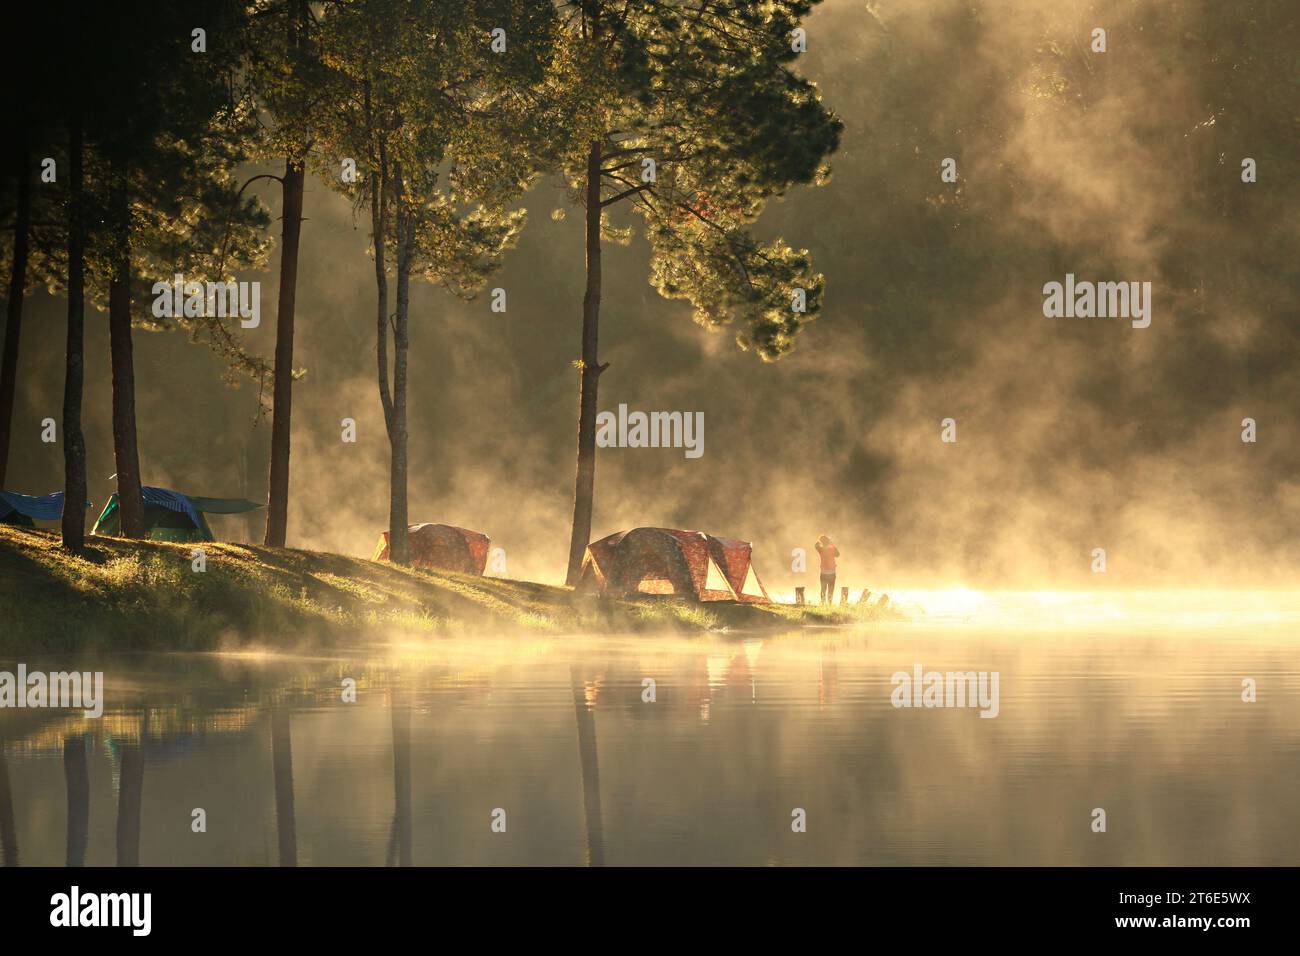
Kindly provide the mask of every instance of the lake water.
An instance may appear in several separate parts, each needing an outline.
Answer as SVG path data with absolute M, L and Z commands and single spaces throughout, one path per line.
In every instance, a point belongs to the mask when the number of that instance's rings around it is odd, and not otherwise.
M 446 638 L 307 655 L 158 655 L 82 661 L 28 657 L 28 670 L 103 670 L 108 704 L 100 720 L 56 710 L 0 710 L 0 826 L 6 862 L 22 865 L 250 865 L 927 864 L 1300 865 L 1300 642 L 1291 623 L 1265 620 L 1168 629 L 1116 626 L 1087 630 L 1001 629 L 932 621 L 857 632 L 817 630 L 775 636 Z M 998 714 L 986 719 L 970 707 L 896 708 L 891 674 L 924 670 L 998 673 Z M 192 832 L 194 809 L 206 811 L 206 833 Z M 356 703 L 342 701 L 346 678 L 356 680 Z M 1094 809 L 1105 809 L 1106 832 L 1093 832 Z M 1256 701 L 1241 700 L 1247 677 L 1255 682 Z M 807 831 L 794 831 L 801 809 Z

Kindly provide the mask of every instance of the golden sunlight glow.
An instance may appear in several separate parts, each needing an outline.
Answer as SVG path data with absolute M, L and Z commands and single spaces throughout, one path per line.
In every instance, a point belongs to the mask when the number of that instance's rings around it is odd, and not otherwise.
M 906 589 L 889 592 L 913 621 L 947 625 L 962 624 L 1008 628 L 1065 628 L 1069 629 L 1229 627 L 1282 625 L 1300 623 L 1300 592 L 1285 591 L 1194 590 L 1074 591 L 979 591 L 964 586 L 945 589 Z

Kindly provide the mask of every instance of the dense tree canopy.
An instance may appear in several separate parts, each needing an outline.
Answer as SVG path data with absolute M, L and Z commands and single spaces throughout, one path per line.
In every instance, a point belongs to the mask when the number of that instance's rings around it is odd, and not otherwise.
M 739 320 L 737 343 L 771 361 L 790 351 L 800 327 L 818 315 L 823 301 L 824 277 L 814 272 L 809 254 L 778 239 L 760 241 L 747 230 L 769 200 L 796 184 L 826 180 L 825 157 L 837 147 L 842 124 L 821 102 L 815 86 L 789 68 L 802 46 L 800 23 L 813 4 L 792 0 L 755 5 L 741 0 L 706 0 L 694 3 L 665 0 L 579 0 L 563 5 L 565 49 L 556 81 L 562 100 L 572 106 L 573 128 L 564 165 L 575 199 L 585 207 L 587 288 L 584 299 L 577 462 L 567 581 L 574 585 L 591 530 L 594 502 L 595 428 L 599 376 L 606 370 L 597 357 L 601 295 L 601 235 L 615 236 L 603 210 L 627 202 L 641 215 L 651 247 L 651 282 L 663 297 L 690 300 L 697 323 L 714 328 Z
M 407 561 L 407 361 L 411 275 L 438 283 L 457 295 L 472 295 L 499 265 L 521 229 L 525 211 L 509 208 L 544 164 L 553 135 L 536 91 L 545 78 L 554 36 L 554 9 L 548 1 L 484 3 L 461 9 L 422 0 L 364 0 L 331 6 L 323 20 L 322 47 L 331 112 L 320 125 L 322 173 L 328 184 L 353 198 L 357 210 L 369 207 L 377 292 L 377 370 L 380 397 L 392 451 L 389 540 L 394 561 Z M 394 279 L 396 310 L 390 315 L 388 293 L 390 271 Z M 390 332 L 393 344 L 391 379 L 388 346 Z

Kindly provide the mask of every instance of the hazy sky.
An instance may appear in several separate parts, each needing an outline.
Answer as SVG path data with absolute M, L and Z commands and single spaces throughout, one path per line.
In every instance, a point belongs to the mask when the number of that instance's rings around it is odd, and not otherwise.
M 828 531 L 842 547 L 841 583 L 861 587 L 943 584 L 1092 587 L 1091 549 L 1107 549 L 1105 585 L 1290 584 L 1300 566 L 1296 415 L 1300 86 L 1295 4 L 1060 0 L 830 0 L 811 17 L 802 66 L 846 125 L 831 182 L 772 204 L 757 228 L 809 249 L 828 282 L 824 310 L 784 361 L 768 365 L 692 323 L 688 304 L 661 300 L 648 285 L 646 244 L 606 245 L 600 407 L 705 412 L 705 455 L 690 461 L 674 449 L 603 449 L 598 455 L 594 536 L 637 525 L 684 526 L 755 541 L 757 571 L 776 590 L 813 580 L 790 572 L 790 552 Z M 558 180 L 542 180 L 526 199 L 530 225 L 493 285 L 508 290 L 508 312 L 492 314 L 486 294 L 467 304 L 424 284 L 412 288 L 410 519 L 458 524 L 485 531 L 506 551 L 510 576 L 562 579 L 571 517 L 583 255 L 580 215 L 550 217 L 566 201 Z M 367 224 L 321 182 L 308 181 L 298 288 L 297 359 L 309 372 L 295 387 L 290 545 L 368 554 L 387 519 L 387 450 L 374 375 L 374 289 Z M 218 362 L 182 332 L 135 335 L 143 479 L 200 495 L 265 497 L 270 421 L 255 426 L 256 389 L 223 387 Z M 9 489 L 40 494 L 62 487 L 62 447 L 39 442 L 40 419 L 61 416 L 63 302 L 34 292 L 26 313 Z M 1078 279 L 1152 283 L 1152 323 L 1043 317 L 1043 283 Z M 86 431 L 91 496 L 100 507 L 113 488 L 106 314 L 87 319 Z M 264 355 L 274 350 L 275 257 L 262 281 L 262 328 L 245 334 Z M 219 534 L 261 540 L 261 516 L 215 523 Z M 340 442 L 341 418 L 358 420 L 358 443 Z M 1241 158 L 1257 160 L 1258 183 L 1241 183 Z M 957 443 L 940 442 L 942 419 L 957 420 Z M 1257 420 L 1258 442 L 1241 442 L 1242 418 Z M 1091 52 L 1093 27 L 1107 29 L 1107 52 Z M 955 158 L 959 182 L 941 182 L 940 163 Z

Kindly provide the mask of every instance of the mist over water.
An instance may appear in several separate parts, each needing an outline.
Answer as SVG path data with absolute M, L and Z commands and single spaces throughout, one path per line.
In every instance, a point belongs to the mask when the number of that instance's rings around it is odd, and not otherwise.
M 63 865 L 71 820 L 84 820 L 84 863 L 111 866 L 128 843 L 142 865 L 278 865 L 288 847 L 299 865 L 496 864 L 747 864 L 1296 865 L 1300 834 L 1294 807 L 1300 739 L 1300 681 L 1292 620 L 1289 630 L 1228 626 L 1148 633 L 1141 628 L 1018 632 L 961 626 L 702 638 L 468 638 L 375 644 L 315 658 L 261 654 L 143 656 L 108 667 L 108 711 L 96 722 L 53 712 L 5 711 L 0 721 L 20 865 Z M 928 671 L 994 670 L 1001 675 L 999 716 L 982 720 L 975 709 L 899 709 L 891 705 L 891 674 L 919 666 Z M 67 742 L 86 756 L 87 815 L 68 814 Z M 115 822 L 126 793 L 139 794 L 140 827 L 120 838 Z M 1090 813 L 1099 806 L 1107 812 L 1107 834 L 1092 833 Z M 357 680 L 357 703 L 340 701 L 344 677 Z M 1258 701 L 1242 702 L 1240 679 L 1258 682 Z M 190 830 L 195 807 L 206 810 L 207 833 Z M 806 833 L 790 829 L 794 809 L 806 811 Z M 492 813 L 505 810 L 506 832 L 491 831 Z M 655 680 L 655 700 L 646 702 L 644 679 Z
M 790 572 L 791 550 L 828 531 L 843 550 L 839 583 L 876 590 L 932 587 L 1093 589 L 1292 586 L 1300 567 L 1296 310 L 1300 295 L 1294 4 L 917 0 L 829 0 L 808 21 L 808 51 L 799 63 L 847 125 L 831 182 L 772 204 L 758 229 L 808 247 L 827 282 L 825 309 L 786 360 L 768 365 L 692 323 L 688 305 L 661 300 L 648 285 L 645 241 L 606 246 L 600 407 L 704 411 L 708 452 L 695 461 L 670 448 L 599 451 L 593 537 L 637 525 L 688 527 L 754 541 L 756 568 L 769 588 L 786 592 L 812 578 Z M 550 217 L 566 200 L 559 183 L 544 178 L 526 198 L 530 225 L 491 286 L 509 291 L 505 315 L 417 282 L 412 291 L 410 518 L 482 529 L 506 552 L 509 576 L 554 582 L 562 578 L 571 516 L 582 273 L 581 216 Z M 295 387 L 290 545 L 367 555 L 387 521 L 387 445 L 376 391 L 374 289 L 366 229 L 339 196 L 308 180 L 299 278 L 296 362 L 309 371 Z M 265 499 L 270 422 L 255 425 L 256 389 L 223 387 L 217 362 L 181 333 L 136 333 L 140 443 L 144 481 L 197 494 Z M 9 488 L 39 494 L 61 487 L 62 448 L 39 442 L 39 420 L 60 415 L 64 304 L 38 292 L 29 297 Z M 1119 320 L 1044 318 L 1041 286 L 1070 272 L 1084 279 L 1152 282 L 1153 325 L 1140 331 Z M 88 315 L 85 425 L 91 494 L 99 508 L 113 490 L 106 316 Z M 245 335 L 265 355 L 273 351 L 277 261 L 242 278 L 263 283 L 263 323 Z M 219 538 L 260 541 L 262 516 L 213 521 Z M 1240 182 L 1241 157 L 1259 161 L 1259 183 Z M 1108 29 L 1107 53 L 1088 52 L 1092 27 Z M 940 420 L 957 419 L 958 443 L 939 442 Z M 342 418 L 358 421 L 356 445 L 339 441 Z M 1106 548 L 1106 575 L 1089 572 L 1089 553 Z M 958 183 L 939 181 L 943 158 L 957 159 Z M 1245 416 L 1259 422 L 1258 443 L 1239 440 Z

